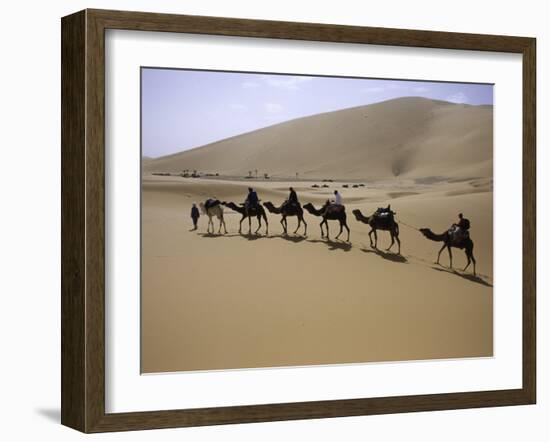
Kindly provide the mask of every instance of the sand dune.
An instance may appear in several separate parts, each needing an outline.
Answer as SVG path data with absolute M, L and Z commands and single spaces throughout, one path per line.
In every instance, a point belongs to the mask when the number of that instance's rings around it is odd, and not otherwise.
M 407 97 L 369 105 L 320 114 L 289 121 L 176 154 L 146 161 L 143 165 L 144 173 L 163 172 L 178 173 L 185 169 L 231 176 L 244 176 L 257 169 L 259 174 L 267 173 L 274 177 L 295 177 L 297 172 L 303 178 L 366 179 L 375 180 L 399 177 L 412 178 L 425 178 L 441 176 L 447 179 L 492 178 L 493 107 L 464 105 L 413 97 Z
M 297 119 L 170 156 L 142 161 L 142 371 L 147 372 L 198 370 L 489 356 L 493 355 L 493 278 L 492 106 L 472 106 L 418 98 L 400 99 Z M 263 202 L 269 201 L 278 206 L 287 198 L 289 185 L 295 188 L 302 203 L 310 202 L 320 207 L 338 189 L 345 199 L 352 242 L 321 239 L 318 218 L 307 213 L 308 236 L 283 235 L 279 215 L 268 214 L 269 235 L 238 235 L 240 215 L 225 208 L 228 235 L 206 234 L 207 219 L 202 216 L 199 231 L 191 231 L 190 204 L 214 197 L 224 201 L 243 202 L 250 184 L 255 188 Z M 440 234 L 456 221 L 460 211 L 470 219 L 478 276 L 447 268 L 450 262 L 445 250 L 440 266 L 433 264 L 442 244 L 426 240 L 417 229 L 425 226 Z M 389 203 L 397 213 L 403 255 L 382 250 L 390 244 L 388 232 L 379 232 L 379 250 L 372 249 L 368 235 L 370 227 L 355 220 L 351 210 L 358 208 L 366 215 Z M 211 178 L 189 178 L 151 175 L 155 172 L 179 174 L 184 169 L 221 174 Z M 241 178 L 256 169 L 275 178 L 270 180 L 245 180 Z M 457 270 L 467 264 L 463 251 L 453 249 L 454 263 Z M 337 234 L 337 223 L 330 222 L 331 238 Z M 294 230 L 297 219 L 289 217 L 289 232 Z M 352 187 L 360 182 L 366 187 Z
M 306 213 L 308 236 L 281 236 L 280 216 L 269 214 L 269 235 L 238 235 L 239 215 L 226 208 L 225 215 L 229 234 L 221 236 L 206 234 L 206 217 L 201 217 L 198 232 L 192 232 L 189 214 L 191 203 L 214 195 L 223 200 L 242 201 L 250 182 L 146 176 L 143 181 L 142 255 L 142 371 L 147 372 L 178 371 L 402 360 L 491 356 L 493 351 L 492 232 L 492 190 L 478 192 L 471 181 L 437 182 L 430 184 L 382 182 L 362 188 L 343 188 L 343 183 L 330 183 L 328 188 L 313 188 L 306 182 L 254 182 L 261 199 L 278 205 L 286 198 L 288 186 L 294 185 L 303 204 L 309 201 L 319 205 L 337 188 L 343 193 L 349 217 L 351 243 L 321 239 L 318 218 Z M 433 264 L 441 244 L 429 241 L 412 227 L 429 227 L 438 233 L 444 231 L 456 218 L 457 211 L 464 211 L 472 223 L 471 231 L 479 276 L 449 270 L 447 252 L 442 255 L 442 267 Z M 382 250 L 390 244 L 387 232 L 379 232 L 379 251 L 370 248 L 367 226 L 354 220 L 350 210 L 357 208 L 368 214 L 389 201 L 397 212 L 403 256 Z M 454 249 L 455 268 L 462 268 L 466 262 L 464 252 Z M 297 219 L 289 217 L 289 230 L 294 231 Z M 337 233 L 337 224 L 330 222 L 331 238 Z

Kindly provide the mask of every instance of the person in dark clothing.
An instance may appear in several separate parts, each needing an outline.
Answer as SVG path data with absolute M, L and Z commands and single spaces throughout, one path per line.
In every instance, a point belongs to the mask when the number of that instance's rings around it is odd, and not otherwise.
M 462 231 L 466 232 L 469 230 L 470 226 L 470 222 L 468 219 L 464 218 L 462 213 L 461 213 L 458 215 L 459 219 L 458 226 Z
M 198 226 L 198 220 L 200 216 L 200 213 L 198 208 L 196 205 L 196 203 L 193 203 L 191 211 L 191 216 L 193 223 L 194 227 L 193 230 L 197 230 Z
M 299 207 L 299 203 L 296 191 L 291 187 L 289 188 L 290 193 L 288 199 L 287 198 L 287 203 L 296 207 Z
M 458 223 L 454 223 L 450 229 L 450 233 L 456 237 L 454 238 L 461 238 L 465 239 L 469 237 L 470 221 L 466 218 L 464 218 L 463 213 L 458 214 L 459 219 Z
M 248 210 L 252 208 L 256 208 L 258 204 L 259 200 L 257 194 L 253 189 L 254 188 L 248 188 L 249 193 L 248 194 L 244 204 L 246 209 Z

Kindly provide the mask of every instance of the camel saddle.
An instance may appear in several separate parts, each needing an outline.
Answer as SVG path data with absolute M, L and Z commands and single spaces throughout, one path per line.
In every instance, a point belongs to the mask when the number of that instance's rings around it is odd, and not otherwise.
M 207 199 L 205 203 L 205 209 L 208 209 L 221 204 L 221 203 L 219 200 L 215 199 Z
M 337 205 L 333 203 L 326 207 L 326 212 L 327 214 L 332 213 L 337 213 L 345 211 L 345 206 L 343 205 Z
M 451 227 L 448 231 L 450 235 L 452 242 L 457 243 L 459 243 L 468 238 L 469 238 L 469 234 L 468 230 L 465 230 L 456 225 Z

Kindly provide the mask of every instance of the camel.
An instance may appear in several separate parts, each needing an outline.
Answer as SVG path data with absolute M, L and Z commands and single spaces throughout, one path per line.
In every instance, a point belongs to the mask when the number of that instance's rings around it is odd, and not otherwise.
M 311 203 L 307 203 L 302 207 L 305 209 L 311 214 L 317 216 L 321 216 L 324 218 L 320 224 L 321 232 L 321 236 L 324 237 L 323 225 L 325 225 L 327 230 L 326 237 L 329 240 L 329 235 L 328 220 L 338 220 L 340 225 L 340 231 L 336 238 L 337 240 L 342 233 L 344 226 L 347 231 L 347 242 L 349 242 L 350 234 L 350 230 L 347 224 L 347 218 L 344 205 L 342 209 L 337 211 L 331 210 L 326 210 L 328 203 L 327 203 L 320 209 L 316 209 Z
M 441 234 L 435 234 L 428 228 L 421 228 L 420 231 L 426 238 L 436 242 L 444 242 L 444 243 L 438 254 L 436 265 L 439 264 L 440 256 L 443 250 L 447 247 L 450 261 L 450 267 L 452 270 L 452 255 L 451 248 L 453 247 L 466 250 L 465 251 L 467 259 L 467 264 L 463 270 L 464 272 L 468 268 L 471 262 L 473 262 L 473 274 L 476 275 L 476 261 L 473 254 L 474 243 L 469 237 L 454 239 L 452 234 L 448 231 Z
M 296 234 L 299 229 L 302 221 L 304 225 L 304 236 L 307 236 L 307 224 L 303 216 L 303 210 L 301 206 L 292 204 L 284 203 L 279 207 L 275 207 L 271 202 L 266 202 L 263 204 L 270 213 L 278 214 L 282 214 L 281 223 L 284 230 L 284 234 L 287 235 L 287 222 L 286 218 L 290 216 L 298 216 L 298 225 L 296 229 L 293 233 Z
M 393 217 L 380 217 L 372 215 L 365 217 L 358 208 L 352 211 L 358 221 L 367 224 L 371 227 L 369 234 L 370 243 L 372 248 L 377 249 L 377 230 L 384 230 L 389 231 L 391 238 L 391 244 L 385 251 L 389 251 L 396 241 L 398 245 L 398 255 L 401 255 L 400 251 L 399 226 Z M 374 245 L 372 239 L 372 234 L 374 234 Z
M 265 222 L 266 226 L 266 236 L 268 233 L 268 222 L 266 214 L 264 209 L 259 203 L 256 208 L 251 208 L 247 210 L 243 205 L 238 205 L 232 202 L 222 202 L 222 205 L 226 206 L 242 215 L 239 225 L 239 234 L 242 230 L 242 223 L 244 219 L 248 217 L 249 225 L 249 234 L 251 234 L 251 217 L 256 216 L 258 221 L 259 225 L 255 232 L 256 235 L 260 229 L 262 225 L 261 220 L 263 218 Z
M 201 202 L 199 205 L 202 213 L 207 215 L 209 219 L 207 229 L 207 233 L 214 233 L 214 228 L 213 217 L 217 217 L 219 221 L 219 227 L 218 234 L 220 234 L 222 225 L 226 234 L 228 233 L 226 227 L 224 219 L 223 208 L 219 203 L 206 209 L 205 203 Z M 210 227 L 212 227 L 212 232 L 210 232 Z

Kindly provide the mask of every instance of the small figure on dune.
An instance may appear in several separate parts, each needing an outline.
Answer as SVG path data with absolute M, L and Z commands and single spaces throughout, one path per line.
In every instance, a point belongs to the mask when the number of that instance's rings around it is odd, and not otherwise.
M 200 217 L 200 213 L 196 203 L 193 203 L 192 205 L 191 212 L 191 216 L 193 223 L 194 228 L 191 230 L 197 230 L 198 228 L 198 221 Z
M 465 252 L 467 259 L 467 263 L 463 270 L 464 272 L 472 262 L 473 264 L 473 274 L 476 275 L 476 262 L 473 253 L 474 244 L 470 237 L 469 231 L 470 227 L 470 222 L 468 219 L 464 218 L 462 213 L 460 213 L 458 223 L 454 223 L 448 230 L 441 234 L 436 234 L 428 228 L 421 228 L 420 231 L 425 237 L 433 241 L 440 242 L 445 242 L 438 253 L 436 264 L 440 264 L 440 256 L 443 250 L 447 248 L 450 262 L 449 266 L 452 270 L 452 255 L 451 248 L 453 247 L 466 250 Z

